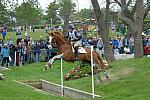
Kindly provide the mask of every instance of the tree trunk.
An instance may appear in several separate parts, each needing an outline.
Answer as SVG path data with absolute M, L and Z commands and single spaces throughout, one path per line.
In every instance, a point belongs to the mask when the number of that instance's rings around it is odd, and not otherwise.
M 135 47 L 134 52 L 134 56 L 135 58 L 139 58 L 143 57 L 143 48 L 142 43 L 141 32 L 143 31 L 139 30 L 135 33 L 137 35 L 135 36 L 134 37 L 134 49 Z
M 129 27 L 127 29 L 127 33 L 126 34 L 128 38 L 129 38 L 131 34 L 134 34 L 133 28 Z
M 137 0 L 137 2 L 135 15 L 134 19 L 135 18 L 136 32 L 134 35 L 134 42 L 135 40 L 134 44 L 135 50 L 134 56 L 135 58 L 139 58 L 143 57 L 143 52 L 142 39 L 142 35 L 143 25 L 144 9 L 143 0 Z
M 111 62 L 115 60 L 115 59 L 112 49 L 112 45 L 111 47 L 110 42 L 108 38 L 109 36 L 106 30 L 105 25 L 106 25 L 104 21 L 103 20 L 103 15 L 100 9 L 99 4 L 97 0 L 91 0 L 93 7 L 96 17 L 98 25 L 98 32 L 102 39 L 104 46 L 104 51 L 106 56 L 109 61 L 111 61 Z
M 68 32 L 68 28 L 69 20 L 69 15 L 66 13 L 64 17 L 64 25 L 63 30 L 64 36 L 66 36 Z
M 136 0 L 135 6 L 133 8 L 135 9 L 132 9 L 133 14 L 130 16 L 129 17 L 127 13 L 130 13 L 127 6 L 128 6 L 130 5 L 126 5 L 122 4 L 121 9 L 122 9 L 121 13 L 122 17 L 120 17 L 128 26 L 128 30 L 129 28 L 128 32 L 132 32 L 128 34 L 133 34 L 134 36 L 134 57 L 137 58 L 141 58 L 143 55 L 142 39 L 141 34 L 142 36 L 143 25 L 144 13 L 144 9 L 143 0 Z

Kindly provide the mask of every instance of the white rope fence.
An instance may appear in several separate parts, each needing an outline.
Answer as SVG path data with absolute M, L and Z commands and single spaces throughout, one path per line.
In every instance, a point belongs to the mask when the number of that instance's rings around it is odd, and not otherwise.
M 93 46 L 91 46 L 91 64 L 92 78 L 92 97 L 94 98 L 95 97 L 94 86 L 94 79 L 93 66 L 94 65 L 93 62 Z M 61 56 L 61 88 L 62 98 L 64 95 L 64 91 L 63 90 L 64 84 L 63 79 L 64 81 L 63 76 L 63 66 L 62 61 L 63 63 L 62 59 L 63 60 Z

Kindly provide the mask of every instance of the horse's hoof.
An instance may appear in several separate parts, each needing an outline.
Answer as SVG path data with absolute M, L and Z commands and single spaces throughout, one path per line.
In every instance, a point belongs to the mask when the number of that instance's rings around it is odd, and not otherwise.
M 108 78 L 106 79 L 110 81 L 111 79 L 109 77 L 105 77 Z
M 99 80 L 101 83 L 103 81 L 100 77 Z
M 102 71 L 102 69 L 100 68 L 98 68 L 97 71 Z

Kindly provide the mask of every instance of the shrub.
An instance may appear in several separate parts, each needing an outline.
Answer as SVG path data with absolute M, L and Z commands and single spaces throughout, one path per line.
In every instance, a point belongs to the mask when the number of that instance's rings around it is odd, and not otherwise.
M 82 65 L 74 67 L 71 71 L 70 69 L 70 73 L 69 71 L 68 73 L 64 75 L 64 80 L 73 80 L 78 79 L 82 77 L 92 76 L 90 75 L 92 75 L 91 70 L 91 66 L 87 65 L 85 66 Z M 94 68 L 94 74 L 98 72 L 97 68 Z

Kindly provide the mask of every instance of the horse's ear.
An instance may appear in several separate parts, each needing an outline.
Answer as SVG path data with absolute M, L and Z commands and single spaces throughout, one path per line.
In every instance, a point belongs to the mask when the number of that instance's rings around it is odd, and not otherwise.
M 51 32 L 51 36 L 54 36 L 54 34 L 55 33 Z
M 47 34 L 51 35 L 49 36 L 53 36 L 53 32 Z

